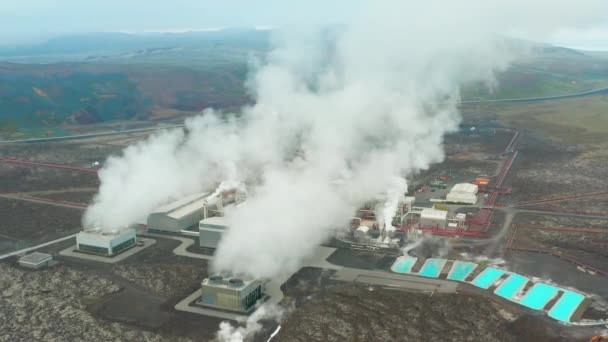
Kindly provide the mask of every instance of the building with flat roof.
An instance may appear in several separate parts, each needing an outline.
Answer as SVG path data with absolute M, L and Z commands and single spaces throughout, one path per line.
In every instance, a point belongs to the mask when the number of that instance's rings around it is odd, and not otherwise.
M 419 224 L 421 227 L 425 227 L 441 229 L 445 229 L 447 222 L 448 211 L 440 210 L 429 208 L 424 208 L 420 213 L 420 219 Z
M 77 250 L 80 252 L 100 255 L 105 256 L 113 256 L 122 252 L 132 247 L 136 244 L 136 231 L 130 228 L 114 232 L 90 231 L 84 231 L 78 234 L 76 238 L 77 242 Z
M 235 277 L 230 274 L 221 274 L 212 276 L 203 280 L 201 284 L 202 295 L 196 304 L 221 309 L 246 313 L 252 309 L 258 300 L 262 299 L 264 296 L 263 284 L 260 280 Z
M 219 216 L 215 216 L 204 219 L 199 222 L 199 239 L 200 247 L 207 248 L 216 249 L 223 235 L 228 229 L 228 227 L 224 217 Z
M 205 212 L 207 208 L 207 198 L 210 193 L 197 193 L 180 199 L 159 208 L 148 216 L 147 224 L 149 230 L 176 232 L 194 227 L 206 216 Z
M 478 185 L 474 184 L 466 183 L 455 184 L 446 197 L 446 202 L 453 203 L 458 203 L 474 205 L 478 200 L 477 196 L 478 190 Z
M 29 268 L 35 269 L 39 269 L 48 266 L 53 259 L 52 255 L 47 254 L 38 252 L 35 252 L 28 255 L 21 257 L 18 261 L 19 265 Z

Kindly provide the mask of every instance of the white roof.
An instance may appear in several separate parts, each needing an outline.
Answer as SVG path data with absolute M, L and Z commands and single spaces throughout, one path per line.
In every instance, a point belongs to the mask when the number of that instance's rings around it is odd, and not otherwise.
M 206 204 L 207 203 L 205 198 L 201 198 L 193 202 L 178 208 L 168 214 L 169 217 L 175 218 L 177 219 L 181 218 L 198 210 L 201 210 Z
M 448 212 L 446 211 L 429 208 L 426 208 L 421 211 L 421 218 L 435 219 L 442 220 L 446 220 Z
M 450 192 L 457 192 L 475 194 L 478 190 L 478 186 L 474 184 L 468 183 L 460 183 L 455 185 L 454 186 Z
M 42 263 L 52 259 L 52 256 L 48 254 L 38 252 L 34 252 L 19 259 L 19 262 L 30 264 L 34 264 L 34 265 Z
M 155 213 L 169 213 L 187 205 L 201 199 L 203 199 L 210 194 L 205 192 L 203 193 L 197 193 L 183 197 L 178 200 L 169 203 L 162 206 L 155 210 Z
M 225 217 L 219 216 L 215 216 L 213 217 L 209 217 L 200 221 L 199 220 L 199 224 L 206 224 L 222 226 L 227 226 L 227 225 Z
M 83 231 L 78 234 L 77 238 L 84 238 L 88 237 L 93 238 L 99 240 L 106 240 L 110 241 L 120 236 L 127 235 L 135 235 L 135 230 L 131 228 L 122 230 L 110 232 L 96 231 Z

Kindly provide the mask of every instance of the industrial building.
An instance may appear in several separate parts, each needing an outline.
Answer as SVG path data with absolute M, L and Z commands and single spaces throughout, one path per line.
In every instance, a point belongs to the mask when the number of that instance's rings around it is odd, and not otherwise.
M 205 212 L 207 209 L 207 198 L 210 193 L 197 193 L 183 198 L 177 201 L 168 204 L 159 208 L 148 216 L 147 224 L 149 230 L 165 231 L 172 232 L 179 232 L 195 226 L 205 217 Z
M 201 286 L 202 294 L 197 304 L 221 309 L 246 313 L 252 309 L 258 300 L 262 299 L 264 295 L 263 285 L 261 281 L 253 279 L 247 279 L 238 277 L 234 277 L 230 274 L 221 274 L 212 276 L 202 281 Z
M 426 227 L 438 229 L 446 229 L 447 221 L 448 211 L 434 209 L 432 208 L 425 208 L 420 212 L 420 216 L 419 225 L 422 227 Z
M 200 247 L 207 248 L 215 249 L 218 245 L 220 240 L 224 233 L 228 228 L 225 221 L 225 218 L 221 216 L 216 216 L 214 217 L 209 217 L 200 221 L 199 224 L 199 235 Z
M 51 255 L 39 252 L 35 252 L 28 255 L 21 257 L 18 261 L 19 265 L 29 268 L 35 269 L 39 269 L 50 265 L 48 264 L 54 259 Z
M 98 230 L 88 231 L 84 231 L 78 234 L 76 238 L 77 242 L 77 251 L 85 253 L 95 254 L 105 256 L 114 256 L 136 245 L 136 233 L 134 229 L 127 228 L 123 230 L 111 232 L 105 232 Z
M 478 199 L 477 197 L 478 189 L 478 185 L 474 184 L 466 183 L 459 183 L 454 186 L 446 196 L 446 202 L 451 203 L 468 204 L 472 205 L 476 203 Z

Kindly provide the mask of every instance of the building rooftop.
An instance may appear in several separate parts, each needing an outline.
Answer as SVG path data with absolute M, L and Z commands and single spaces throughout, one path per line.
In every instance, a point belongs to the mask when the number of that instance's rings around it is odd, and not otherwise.
M 199 221 L 199 225 L 202 224 L 206 224 L 210 225 L 227 227 L 227 225 L 226 218 L 221 216 L 216 216 L 212 217 L 209 217 L 203 220 Z
M 199 210 L 205 206 L 207 202 L 205 197 L 203 197 L 185 205 L 178 208 L 168 213 L 168 216 L 174 218 L 179 219 L 196 211 Z
M 421 218 L 437 219 L 442 220 L 446 220 L 448 213 L 447 211 L 439 210 L 431 208 L 426 208 L 421 211 Z
M 475 194 L 478 190 L 478 186 L 474 184 L 468 183 L 460 183 L 454 185 L 450 192 L 457 192 Z
M 203 280 L 202 285 L 210 286 L 220 288 L 230 289 L 237 290 L 241 289 L 258 280 L 251 278 L 247 277 L 227 276 L 222 277 L 221 275 L 215 275 L 210 277 Z M 219 277 L 218 279 L 214 280 L 215 277 Z M 234 280 L 242 282 L 240 283 L 234 281 Z
M 97 239 L 110 240 L 112 240 L 118 236 L 125 234 L 130 234 L 136 232 L 131 228 L 127 228 L 129 229 L 125 229 L 117 231 L 110 232 L 96 231 L 83 231 L 78 234 L 80 236 L 86 236 L 93 237 Z
M 23 263 L 34 264 L 34 265 L 42 263 L 52 259 L 52 255 L 38 252 L 34 252 L 19 259 L 19 262 Z
M 202 193 L 197 193 L 183 197 L 178 200 L 171 202 L 160 207 L 155 210 L 155 213 L 169 213 L 187 205 L 196 201 L 202 199 L 206 198 L 209 194 L 207 191 Z

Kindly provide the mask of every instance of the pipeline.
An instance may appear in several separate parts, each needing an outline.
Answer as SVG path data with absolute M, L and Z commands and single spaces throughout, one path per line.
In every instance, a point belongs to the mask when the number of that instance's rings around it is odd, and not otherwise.
M 570 262 L 576 265 L 593 271 L 604 276 L 608 276 L 608 271 L 601 270 L 568 256 L 558 252 L 547 250 L 527 248 L 517 247 L 513 247 L 511 246 L 507 249 L 518 251 L 532 252 L 536 253 L 552 255 Z
M 47 163 L 34 162 L 30 161 L 20 160 L 15 157 L 0 157 L 0 162 L 4 162 L 16 164 L 26 165 L 39 166 L 71 170 L 89 173 L 97 173 L 96 169 L 85 168 L 81 167 L 77 167 L 62 165 Z
M 576 199 L 590 197 L 597 197 L 604 196 L 608 195 L 608 192 L 596 192 L 594 193 L 579 194 L 562 196 L 553 198 L 536 200 L 517 203 L 512 205 L 513 207 L 520 206 L 525 206 L 531 204 L 535 204 L 553 202 L 561 201 L 571 199 Z
M 602 234 L 608 234 L 608 229 L 600 229 L 586 228 L 564 227 L 547 227 L 527 226 L 518 226 L 518 228 L 532 230 L 550 230 L 554 231 L 573 232 L 585 233 Z

